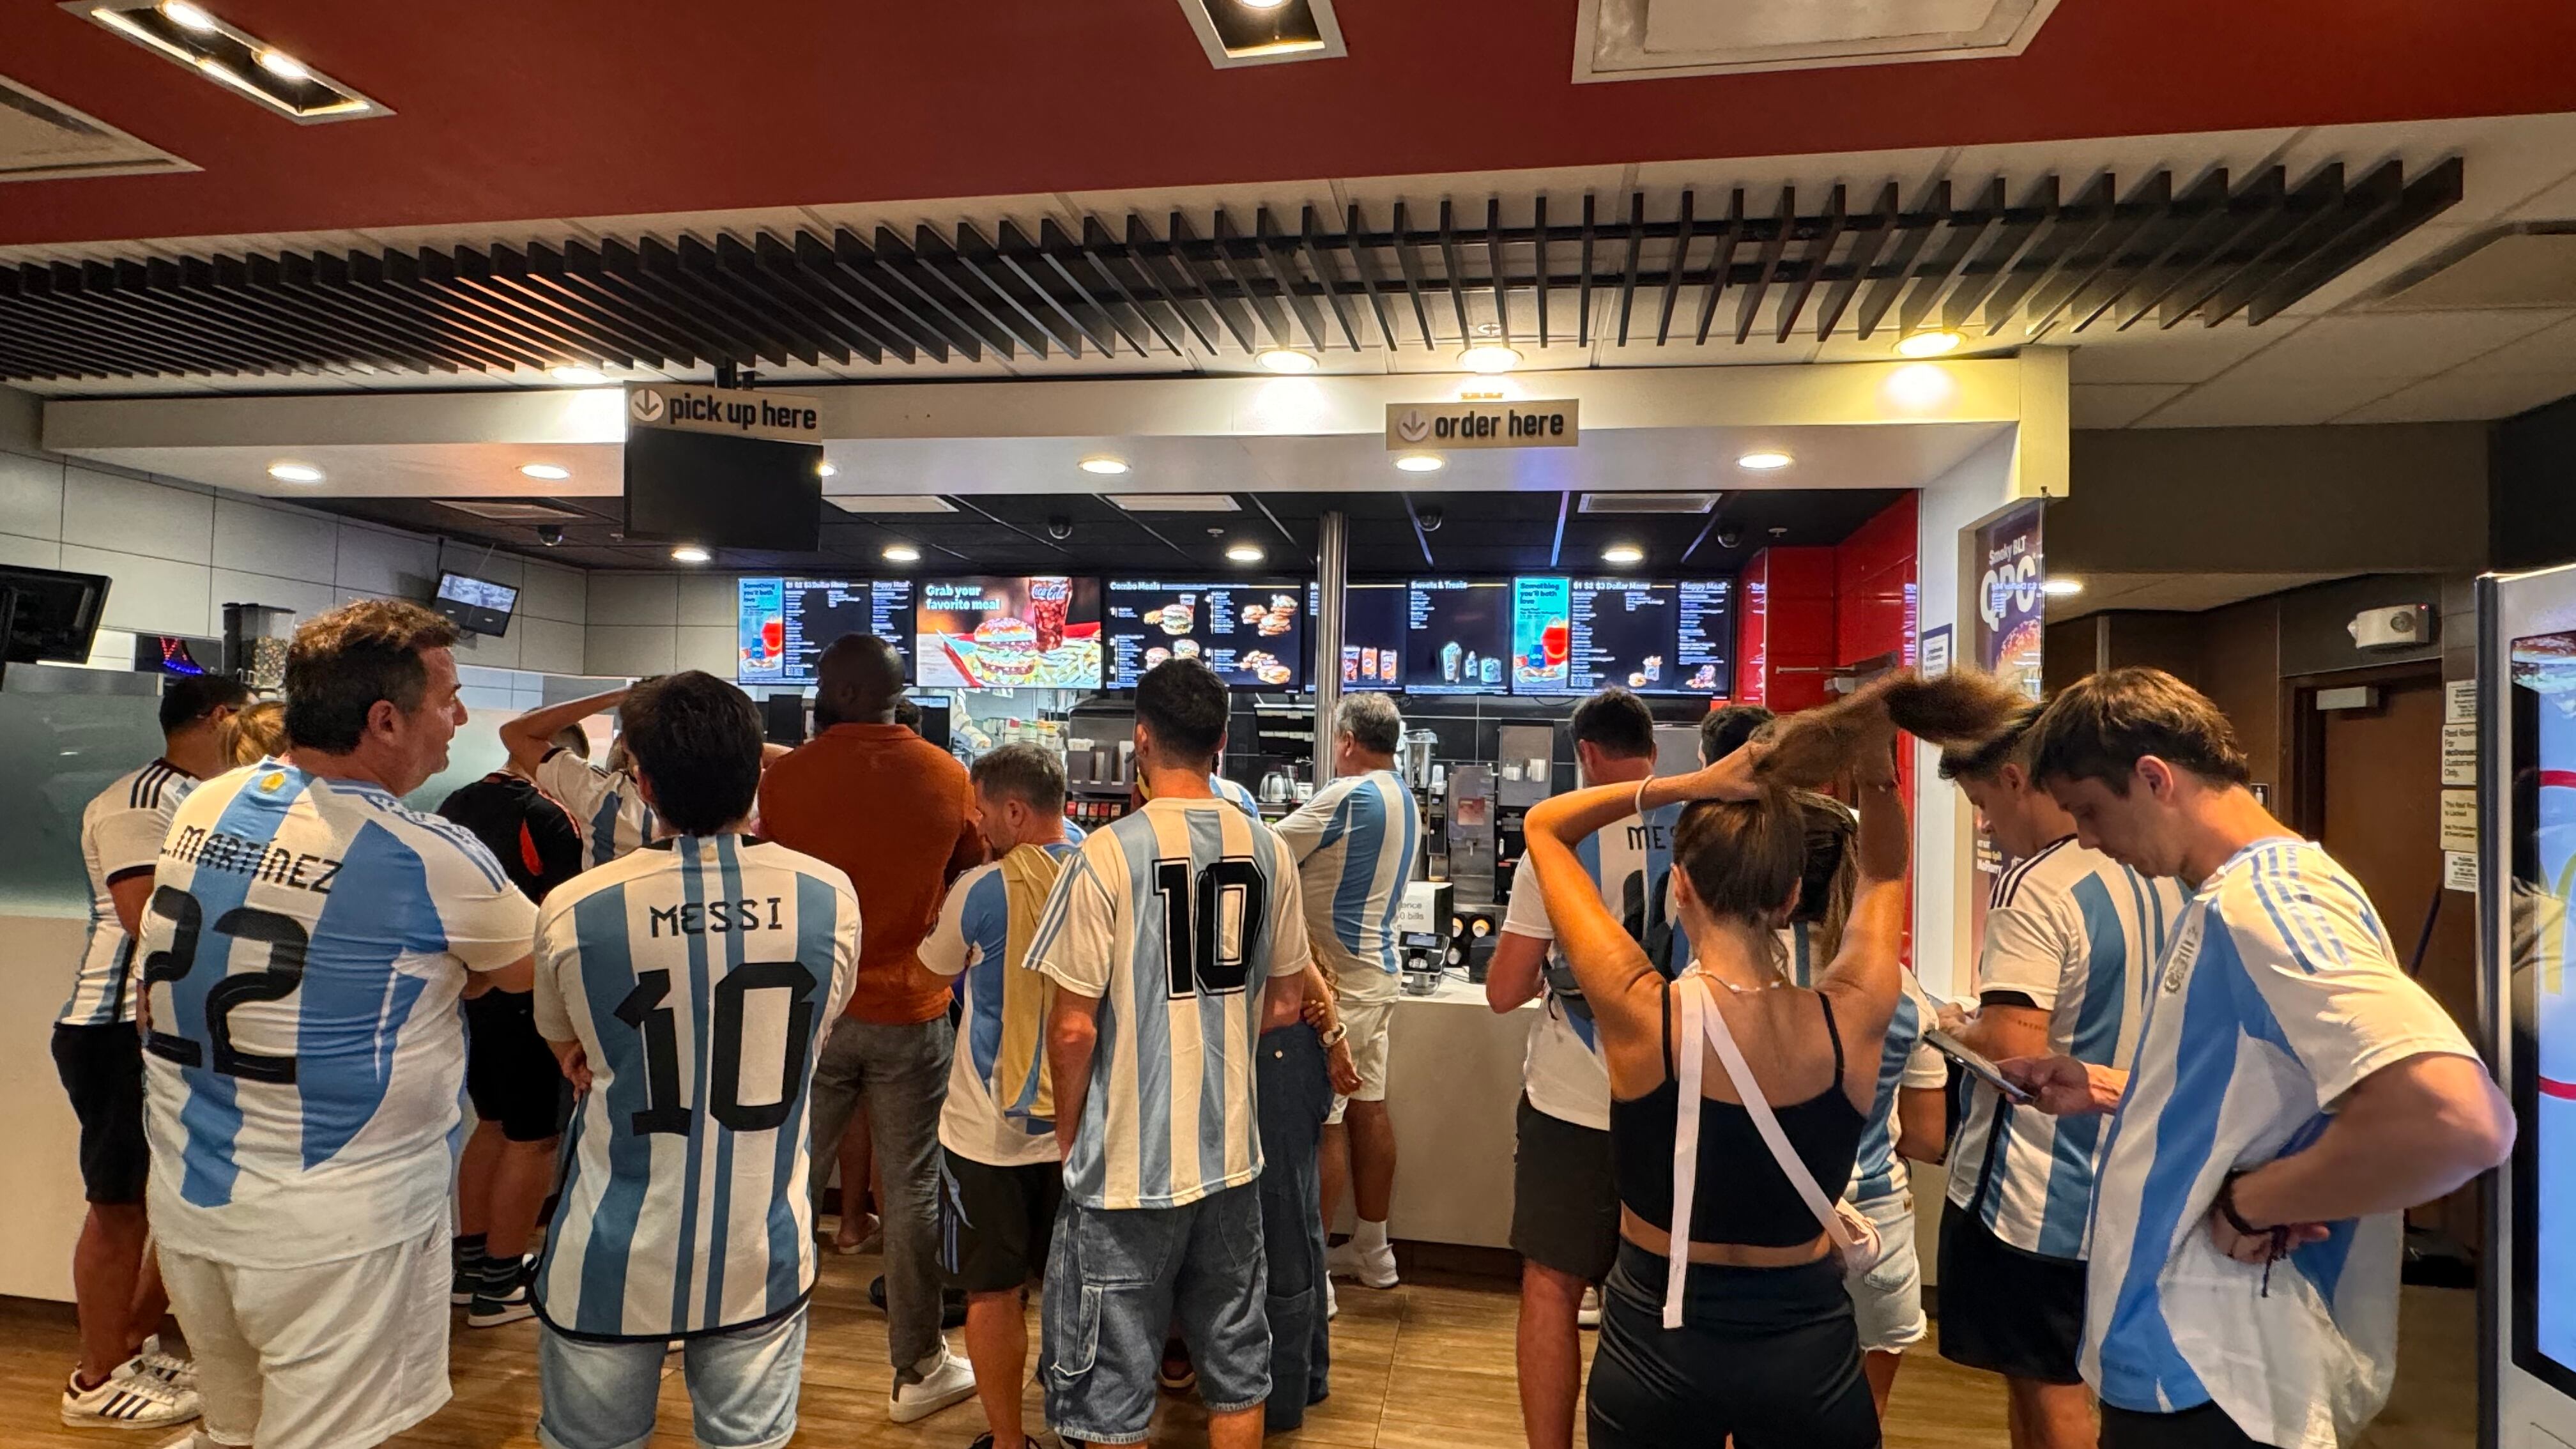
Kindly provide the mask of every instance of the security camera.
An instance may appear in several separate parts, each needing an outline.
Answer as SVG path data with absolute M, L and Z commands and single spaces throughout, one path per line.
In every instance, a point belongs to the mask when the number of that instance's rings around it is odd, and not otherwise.
M 539 524 L 535 530 L 536 536 L 541 545 L 551 548 L 560 544 L 564 537 L 564 530 L 560 524 Z
M 1070 538 L 1074 531 L 1072 521 L 1066 516 L 1052 516 L 1046 520 L 1045 526 L 1048 537 L 1055 541 L 1061 542 Z
M 1440 508 L 1425 508 L 1420 511 L 1418 516 L 1420 528 L 1426 533 L 1439 531 L 1446 518 Z
M 1714 533 L 1715 541 L 1721 549 L 1734 549 L 1742 542 L 1741 529 L 1729 527 L 1722 527 Z

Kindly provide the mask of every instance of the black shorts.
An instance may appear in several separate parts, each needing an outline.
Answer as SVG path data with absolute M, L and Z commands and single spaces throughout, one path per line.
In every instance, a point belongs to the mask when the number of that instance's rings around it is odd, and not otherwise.
M 1042 1277 L 1062 1192 L 1062 1166 L 1053 1161 L 1017 1166 L 998 1166 L 975 1161 L 943 1146 L 937 1197 L 938 1262 L 944 1286 L 968 1293 L 1007 1292 Z
M 1596 1285 L 1608 1276 L 1620 1249 L 1619 1214 L 1610 1132 L 1567 1122 L 1537 1109 L 1524 1094 L 1518 1103 L 1511 1247 L 1530 1261 Z
M 465 1001 L 468 1048 L 466 1066 L 467 1091 L 478 1118 L 499 1123 L 506 1138 L 514 1142 L 541 1142 L 560 1134 L 568 1120 L 572 1093 L 551 1050 L 538 1033 L 533 1020 L 533 993 L 493 990 Z
M 2107 1404 L 2101 1406 L 2100 1449 L 2266 1449 L 2260 1442 L 2247 1435 L 2214 1403 L 2175 1413 L 2147 1413 L 2125 1410 Z
M 149 1158 L 143 1115 L 144 1089 L 140 1034 L 133 1022 L 102 1025 L 55 1025 L 51 1051 L 79 1125 L 78 1157 L 88 1203 L 136 1206 L 143 1203 Z
M 2004 1243 L 1970 1211 L 1945 1203 L 1939 1248 L 1939 1346 L 1942 1357 L 1966 1366 L 2041 1383 L 2068 1385 L 2079 1383 L 2078 1351 L 2085 1320 L 2087 1264 L 2081 1260 L 2041 1256 Z

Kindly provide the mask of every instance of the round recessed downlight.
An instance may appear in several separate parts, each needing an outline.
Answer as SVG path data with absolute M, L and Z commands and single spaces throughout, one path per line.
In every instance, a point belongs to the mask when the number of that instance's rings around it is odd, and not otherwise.
M 1111 456 L 1096 456 L 1083 459 L 1077 464 L 1081 470 L 1096 475 L 1111 476 L 1124 474 L 1129 471 L 1129 464 L 1122 459 Z
M 521 466 L 519 470 L 522 474 L 531 478 L 549 481 L 560 481 L 570 478 L 572 472 L 567 468 L 557 464 L 532 462 Z
M 1606 563 L 1623 566 L 1639 563 L 1644 559 L 1644 551 L 1634 544 L 1614 544 L 1604 549 L 1600 557 Z
M 897 543 L 887 545 L 881 552 L 881 557 L 887 561 L 898 563 L 911 563 L 919 561 L 921 555 L 918 549 L 908 544 Z
M 267 471 L 272 478 L 285 482 L 310 484 L 323 481 L 325 475 L 321 469 L 312 465 L 290 462 L 280 462 L 270 466 Z
M 707 549 L 698 545 L 683 544 L 672 549 L 671 557 L 674 561 L 687 564 L 703 564 L 710 561 L 711 555 Z
M 1258 545 L 1246 542 L 1233 544 L 1226 549 L 1225 556 L 1231 561 L 1242 564 L 1252 564 L 1261 562 L 1265 556 L 1264 550 Z
M 1257 353 L 1256 359 L 1263 368 L 1274 373 L 1293 375 L 1309 374 L 1317 370 L 1320 362 L 1313 354 L 1290 348 L 1270 348 Z
M 207 33 L 217 29 L 217 23 L 208 12 L 187 0 L 161 0 L 159 7 L 162 14 L 174 23 L 194 32 Z
M 2081 594 L 2085 588 L 2083 582 L 2078 578 L 2063 576 L 2054 576 L 2046 579 L 2041 586 L 2043 594 L 2054 597 L 2067 597 Z
M 1762 450 L 1743 454 L 1737 459 L 1739 467 L 1755 471 L 1772 471 L 1788 467 L 1793 460 L 1787 453 L 1774 450 Z
M 1416 473 L 1427 473 L 1439 471 L 1445 466 L 1445 459 L 1439 455 L 1427 453 L 1409 453 L 1396 458 L 1395 465 L 1399 470 Z
M 1482 375 L 1495 375 L 1510 372 L 1524 359 L 1517 349 L 1498 343 L 1486 343 L 1469 347 L 1459 355 L 1459 365 L 1467 371 Z
M 818 465 L 818 475 L 827 478 L 836 476 L 838 471 L 837 466 L 827 459 Z
M 310 79 L 310 73 L 308 69 L 289 55 L 273 48 L 264 48 L 258 53 L 257 60 L 262 69 L 284 81 L 300 83 Z
M 1912 334 L 1900 340 L 1895 349 L 1900 355 L 1912 358 L 1924 358 L 1944 355 L 1959 349 L 1965 342 L 1963 335 L 1955 331 L 1932 331 Z
M 549 370 L 549 375 L 557 381 L 576 386 L 600 386 L 610 381 L 606 375 L 598 369 L 586 366 L 568 364 L 554 367 Z

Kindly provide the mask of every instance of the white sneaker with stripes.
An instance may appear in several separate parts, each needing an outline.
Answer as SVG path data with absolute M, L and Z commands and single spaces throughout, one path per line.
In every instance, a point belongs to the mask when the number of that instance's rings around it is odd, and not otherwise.
M 60 1417 L 70 1427 L 130 1429 L 165 1427 L 196 1419 L 200 1414 L 199 1397 L 194 1389 L 177 1387 L 156 1375 L 135 1369 L 130 1361 L 100 1383 L 82 1391 L 75 1378 L 67 1380 L 61 1399 Z
M 197 1383 L 197 1369 L 192 1359 L 167 1352 L 157 1334 L 146 1338 L 134 1357 L 126 1366 L 127 1370 L 143 1373 L 159 1378 L 173 1387 L 185 1390 L 195 1390 Z

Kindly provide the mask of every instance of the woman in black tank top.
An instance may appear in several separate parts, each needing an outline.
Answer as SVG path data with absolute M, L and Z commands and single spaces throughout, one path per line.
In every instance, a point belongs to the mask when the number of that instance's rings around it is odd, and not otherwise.
M 1526 847 L 1560 945 L 1591 1007 L 1613 1095 L 1611 1127 L 1622 1223 L 1622 1250 L 1604 1293 L 1603 1327 L 1588 1389 L 1589 1441 L 1596 1449 L 1734 1444 L 1739 1449 L 1869 1449 L 1880 1437 L 1834 1242 L 1767 1146 L 1706 1039 L 1684 1025 L 1713 1011 L 1738 1045 L 1791 1150 L 1830 1200 L 1847 1183 L 1900 984 L 1909 826 L 1893 784 L 1894 735 L 1899 725 L 1930 735 L 1975 734 L 2013 700 L 1982 679 L 1957 675 L 1931 685 L 1907 675 L 1871 685 L 1838 704 L 1782 720 L 1775 736 L 1690 775 L 1574 791 L 1536 806 L 1525 820 Z M 1680 978 L 1668 984 L 1603 903 L 1573 849 L 1583 838 L 1628 816 L 1688 801 L 1674 832 L 1673 898 L 1694 957 Z M 1795 912 L 1806 855 L 1805 812 L 1789 792 L 1848 772 L 1859 788 L 1858 880 L 1837 954 L 1812 991 L 1785 984 L 1774 933 Z M 1678 1175 L 1692 1191 L 1688 1222 L 1672 1221 Z M 1681 1285 L 1670 1284 L 1675 1233 L 1690 1264 Z M 1675 1143 L 1683 1112 L 1695 1117 L 1695 1153 Z M 1688 1068 L 1701 1078 L 1698 1101 L 1682 1102 L 1679 1077 Z M 1684 994 L 1701 993 L 1684 1017 Z

